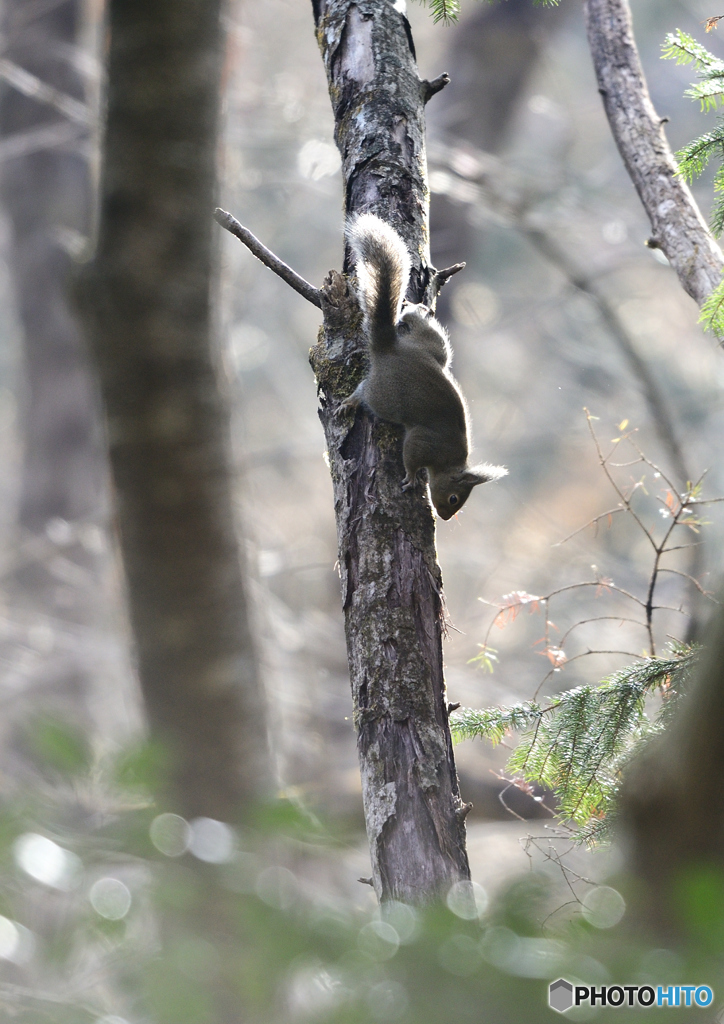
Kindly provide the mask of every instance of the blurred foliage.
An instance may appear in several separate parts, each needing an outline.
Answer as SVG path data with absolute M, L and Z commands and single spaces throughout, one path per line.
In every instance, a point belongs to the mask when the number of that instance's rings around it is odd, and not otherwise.
M 118 766 L 128 763 L 126 756 L 93 768 L 65 760 L 65 779 L 78 791 L 86 790 L 90 776 L 103 777 L 102 799 L 79 801 L 6 805 L 0 818 L 0 912 L 0 1015 L 21 1024 L 190 1024 L 322 1021 L 337 1024 L 476 1022 L 550 1021 L 546 995 L 549 982 L 561 976 L 587 984 L 688 981 L 716 985 L 724 936 L 711 911 L 722 904 L 724 877 L 712 869 L 681 881 L 678 902 L 699 942 L 689 953 L 651 949 L 619 924 L 627 904 L 616 889 L 584 882 L 586 892 L 563 907 L 551 873 L 532 870 L 491 900 L 476 883 L 457 883 L 443 905 L 418 909 L 393 902 L 376 912 L 293 869 L 295 852 L 302 846 L 322 870 L 325 851 L 338 849 L 347 840 L 287 799 L 250 811 L 238 828 L 204 819 L 186 823 L 156 800 L 141 808 L 119 788 Z M 56 752 L 49 748 L 49 762 L 57 770 Z M 43 834 L 28 830 L 41 820 Z M 667 1019 L 678 1019 L 678 1010 L 667 1010 Z M 685 1019 L 703 1019 L 692 1008 Z M 586 1013 L 574 1011 L 571 1019 L 587 1019 Z
M 89 768 L 91 761 L 91 753 L 87 738 L 74 726 L 69 723 L 46 717 L 36 717 L 30 719 L 26 726 L 26 732 L 28 746 L 38 759 L 48 767 L 63 772 L 74 772 Z

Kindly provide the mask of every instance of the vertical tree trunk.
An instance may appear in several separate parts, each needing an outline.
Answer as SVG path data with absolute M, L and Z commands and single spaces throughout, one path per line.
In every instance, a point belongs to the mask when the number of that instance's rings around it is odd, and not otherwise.
M 724 617 L 721 608 L 713 619 L 704 638 L 705 646 L 695 681 L 677 709 L 676 719 L 662 736 L 650 742 L 639 757 L 634 760 L 626 775 L 620 800 L 620 818 L 630 870 L 640 883 L 638 914 L 648 924 L 660 929 L 680 931 L 696 925 L 698 915 L 705 925 L 713 919 L 702 910 L 701 899 L 719 908 L 721 904 L 721 879 L 724 872 L 724 791 L 721 784 L 724 766 Z M 699 888 L 698 905 L 687 906 L 687 883 Z
M 464 819 L 467 808 L 460 799 L 449 729 L 442 658 L 443 611 L 442 580 L 435 553 L 434 519 L 428 501 L 419 493 L 402 493 L 401 430 L 360 413 L 353 424 L 337 413 L 338 404 L 360 381 L 366 350 L 358 305 L 342 276 L 331 274 L 323 292 L 324 329 L 311 356 L 319 387 L 334 490 L 346 631 L 363 794 L 375 889 L 379 898 L 420 904 L 440 898 L 453 882 L 469 878 Z M 419 79 L 409 23 L 388 0 L 313 0 L 317 36 L 327 73 L 343 167 L 346 212 L 376 212 L 403 236 L 413 256 L 413 270 L 408 299 L 435 302 L 435 272 L 429 263 L 424 101 L 431 88 Z
M 115 567 L 111 546 L 104 543 L 109 511 L 109 484 L 97 382 L 70 294 L 75 260 L 90 231 L 92 186 L 88 155 L 91 115 L 86 107 L 79 36 L 82 28 L 84 0 L 43 3 L 7 0 L 2 4 L 3 72 L 11 79 L 0 84 L 0 195 L 12 228 L 9 250 L 22 343 L 18 428 L 22 444 L 20 490 L 12 548 L 6 552 L 3 589 L 10 602 L 15 635 L 5 632 L 0 643 L 4 664 L 16 667 L 23 686 L 4 691 L 7 699 L 0 727 L 0 761 L 11 760 L 6 780 L 37 770 L 26 740 L 28 714 L 42 713 L 72 718 L 78 729 L 123 742 L 138 730 L 137 695 L 123 642 L 107 635 L 115 628 Z M 95 642 L 88 644 L 89 628 Z
M 228 415 L 217 381 L 210 304 L 214 257 L 212 240 L 221 56 L 220 0 L 111 0 L 107 111 L 98 247 L 81 288 L 101 373 L 123 556 L 142 688 L 153 731 L 171 747 L 174 756 L 173 795 L 182 813 L 234 819 L 244 801 L 270 788 L 263 704 L 254 653 L 231 492 Z
M 79 326 L 70 307 L 68 294 L 72 260 L 64 244 L 65 236 L 88 236 L 91 195 L 89 164 L 77 140 L 88 132 L 82 126 L 68 123 L 69 139 L 66 144 L 40 148 L 8 160 L 1 169 L 1 195 L 13 225 L 12 257 L 24 341 L 23 356 L 26 396 L 21 405 L 21 431 L 25 443 L 19 523 L 34 533 L 42 533 L 48 521 L 56 517 L 75 522 L 97 517 L 105 496 L 105 465 L 97 397 Z M 71 59 L 80 25 L 82 2 L 70 0 L 40 9 L 24 0 L 4 0 L 3 11 L 4 56 L 76 101 L 84 100 L 83 82 Z M 0 130 L 5 138 L 64 123 L 62 114 L 32 96 L 24 95 L 12 86 L 4 85 L 0 107 Z

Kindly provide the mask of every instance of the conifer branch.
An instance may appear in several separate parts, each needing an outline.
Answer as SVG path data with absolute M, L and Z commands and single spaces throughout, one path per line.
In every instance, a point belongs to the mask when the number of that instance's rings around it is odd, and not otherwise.
M 564 692 L 544 706 L 533 701 L 479 711 L 463 707 L 451 717 L 451 729 L 455 739 L 485 738 L 496 744 L 511 730 L 523 733 L 508 761 L 505 773 L 514 776 L 511 786 L 518 779 L 548 787 L 555 793 L 558 803 L 558 815 L 578 828 L 572 835 L 578 840 L 591 843 L 603 835 L 603 818 L 611 814 L 613 802 L 619 788 L 622 769 L 644 739 L 662 729 L 673 705 L 684 690 L 698 656 L 697 648 L 672 644 L 664 657 L 645 659 L 615 672 L 596 686 L 583 686 Z M 658 712 L 650 719 L 646 712 L 646 697 L 659 687 L 665 697 Z

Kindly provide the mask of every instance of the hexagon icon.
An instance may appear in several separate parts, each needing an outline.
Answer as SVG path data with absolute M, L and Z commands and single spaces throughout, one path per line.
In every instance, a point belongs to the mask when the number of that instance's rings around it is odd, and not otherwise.
M 573 985 L 564 979 L 559 979 L 549 985 L 549 1004 L 552 1009 L 562 1013 L 569 1009 L 573 1004 Z

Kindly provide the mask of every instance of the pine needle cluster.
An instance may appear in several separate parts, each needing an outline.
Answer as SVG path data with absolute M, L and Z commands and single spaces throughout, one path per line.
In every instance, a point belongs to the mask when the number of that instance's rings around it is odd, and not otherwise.
M 702 111 L 713 111 L 719 109 L 724 102 L 724 61 L 717 58 L 688 34 L 678 29 L 667 35 L 663 47 L 663 58 L 675 60 L 679 64 L 691 64 L 697 72 L 698 80 L 684 93 L 687 97 L 700 102 Z M 719 237 L 724 229 L 724 117 L 719 117 L 715 126 L 691 142 L 676 154 L 679 165 L 679 173 L 689 182 L 702 174 L 712 158 L 720 161 L 714 179 L 715 201 L 711 216 L 711 226 L 715 236 Z M 724 280 L 702 306 L 700 318 L 706 329 L 712 330 L 718 337 L 724 338 Z
M 596 686 L 583 686 L 564 692 L 542 705 L 532 701 L 507 707 L 478 710 L 463 708 L 451 715 L 450 724 L 454 739 L 485 738 L 496 744 L 512 732 L 523 733 L 505 768 L 518 784 L 537 783 L 555 792 L 559 817 L 573 825 L 575 838 L 590 844 L 604 838 L 612 818 L 612 810 L 623 767 L 646 738 L 662 730 L 683 690 L 699 652 L 696 648 L 673 642 L 662 657 L 648 658 L 616 671 Z M 658 689 L 662 699 L 653 713 L 648 699 Z
M 458 21 L 461 7 L 461 0 L 418 0 L 425 6 L 429 6 L 434 23 L 442 22 L 449 25 Z M 546 6 L 551 7 L 559 5 L 560 0 L 531 0 L 535 6 Z M 487 0 L 488 4 L 496 0 Z

